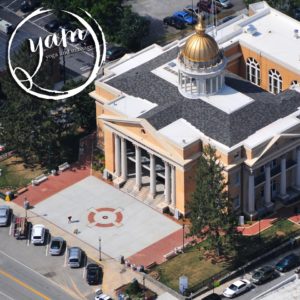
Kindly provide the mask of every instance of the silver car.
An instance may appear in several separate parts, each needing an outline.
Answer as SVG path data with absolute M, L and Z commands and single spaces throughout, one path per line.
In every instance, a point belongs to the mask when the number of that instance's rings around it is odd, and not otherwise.
M 60 255 L 62 251 L 64 243 L 64 239 L 60 237 L 53 237 L 51 241 L 49 251 L 50 255 Z
M 7 226 L 9 222 L 10 212 L 10 207 L 6 205 L 2 205 L 1 207 L 0 205 L 0 226 Z
M 79 268 L 81 266 L 82 256 L 82 250 L 78 247 L 70 247 L 68 251 L 68 265 L 72 268 Z

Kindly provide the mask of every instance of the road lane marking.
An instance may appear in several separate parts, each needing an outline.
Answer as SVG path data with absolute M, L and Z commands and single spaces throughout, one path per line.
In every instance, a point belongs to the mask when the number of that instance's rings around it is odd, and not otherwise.
M 13 213 L 11 213 L 10 224 L 9 235 L 11 236 L 12 235 L 13 221 L 13 215 L 14 217 Z
M 44 294 L 35 289 L 29 285 L 22 281 L 10 274 L 6 272 L 1 269 L 0 270 L 0 275 L 2 275 L 7 278 L 13 281 L 31 292 L 36 295 L 40 297 L 45 300 L 51 300 L 51 298 L 50 298 Z
M 46 251 L 45 255 L 48 256 L 48 253 L 50 241 L 50 233 L 48 230 L 47 237 L 47 241 L 46 250 L 44 251 Z
M 0 291 L 0 295 L 4 296 L 5 297 L 9 300 L 17 300 L 15 299 Z

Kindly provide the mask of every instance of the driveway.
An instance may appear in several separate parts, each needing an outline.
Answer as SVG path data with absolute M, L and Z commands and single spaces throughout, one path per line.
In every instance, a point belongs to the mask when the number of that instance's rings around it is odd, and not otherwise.
M 106 254 L 113 258 L 117 258 L 121 255 L 127 257 L 136 253 L 180 229 L 180 225 L 137 200 L 94 177 L 90 176 L 81 181 L 59 192 L 36 205 L 33 211 L 42 216 L 56 225 L 71 233 L 78 230 L 78 237 L 98 250 L 99 244 L 99 238 L 101 238 L 101 250 Z M 72 223 L 68 223 L 68 216 L 72 216 Z

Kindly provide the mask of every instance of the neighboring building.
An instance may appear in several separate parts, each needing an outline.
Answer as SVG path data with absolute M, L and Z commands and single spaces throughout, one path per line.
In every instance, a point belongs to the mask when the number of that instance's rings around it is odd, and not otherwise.
M 206 33 L 202 21 L 195 27 L 196 33 L 188 38 L 174 42 L 164 47 L 153 45 L 104 69 L 106 74 L 95 83 L 96 89 L 89 95 L 96 100 L 98 132 L 98 146 L 104 150 L 106 174 L 112 177 L 117 186 L 161 210 L 167 207 L 182 214 L 188 213 L 188 203 L 195 188 L 195 176 L 198 159 L 204 144 L 210 144 L 215 147 L 225 169 L 224 173 L 236 213 L 242 213 L 253 217 L 275 208 L 274 203 L 286 203 L 299 194 L 300 186 L 300 89 L 300 30 L 299 22 L 271 8 L 264 1 L 249 6 L 249 16 L 242 15 L 218 27 L 216 31 Z

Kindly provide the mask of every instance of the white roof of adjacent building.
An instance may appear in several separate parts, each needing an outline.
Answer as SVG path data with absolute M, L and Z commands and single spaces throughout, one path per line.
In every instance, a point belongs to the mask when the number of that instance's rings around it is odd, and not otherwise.
M 201 137 L 201 132 L 197 129 L 191 124 L 184 119 L 180 118 L 174 122 L 160 129 L 158 132 L 165 136 L 172 141 L 179 145 L 184 147 L 185 146 L 197 140 Z
M 158 105 L 154 103 L 144 99 L 127 95 L 124 95 L 124 96 L 114 101 L 109 103 L 108 105 L 119 112 L 129 117 L 135 118 L 145 113 L 153 108 L 157 106 Z

